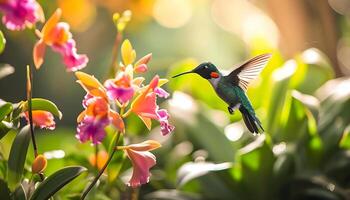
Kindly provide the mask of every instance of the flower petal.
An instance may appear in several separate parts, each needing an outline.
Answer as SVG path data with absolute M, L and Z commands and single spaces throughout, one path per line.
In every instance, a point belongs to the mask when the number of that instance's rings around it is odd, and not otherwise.
M 161 145 L 158 141 L 152 140 L 148 140 L 146 141 L 145 141 L 141 143 L 128 145 L 127 148 L 130 149 L 134 150 L 135 151 L 151 151 L 161 147 Z
M 73 39 L 69 39 L 67 42 L 60 45 L 55 45 L 51 46 L 53 50 L 61 54 L 63 58 L 64 63 L 66 67 L 67 71 L 75 71 L 79 70 L 83 68 L 87 65 L 88 59 L 89 58 L 85 55 L 81 55 L 77 54 L 77 50 L 75 46 L 75 42 Z M 61 42 L 63 41 L 58 41 Z
M 158 119 L 157 115 L 157 111 L 156 113 L 158 107 L 156 103 L 156 94 L 154 93 L 150 93 L 145 96 L 142 95 L 142 94 L 136 99 L 134 101 L 131 106 L 131 110 L 138 115 L 141 116 L 154 119 Z
M 83 72 L 75 72 L 75 74 L 78 79 L 78 81 L 77 81 L 85 90 L 85 91 L 94 96 L 99 96 L 104 98 L 107 99 L 107 95 L 105 90 L 103 86 L 95 77 L 90 75 Z
M 138 66 L 143 64 L 147 65 L 151 59 L 152 57 L 152 53 L 150 53 L 146 55 L 140 59 L 135 63 L 135 66 Z
M 136 57 L 136 53 L 131 44 L 129 40 L 125 39 L 121 46 L 121 53 L 124 64 L 126 66 L 133 63 Z
M 168 98 L 169 94 L 168 92 L 167 92 L 163 89 L 159 87 L 156 87 L 154 91 L 159 97 L 164 98 Z
M 129 101 L 133 98 L 134 94 L 134 89 L 131 87 L 118 86 L 111 80 L 107 80 L 105 84 L 107 90 L 107 94 L 110 99 L 117 100 L 121 102 L 121 103 L 125 103 Z
M 150 118 L 141 116 L 139 114 L 139 117 L 144 123 L 148 130 L 151 130 L 152 122 Z
M 60 19 L 62 14 L 62 11 L 59 7 L 54 13 L 48 20 L 45 24 L 42 30 L 43 38 L 46 44 L 51 45 L 52 45 L 55 40 L 55 38 L 52 38 L 51 32 L 55 27 L 58 23 Z
M 109 114 L 112 119 L 112 123 L 117 129 L 123 133 L 125 132 L 125 127 L 123 119 L 122 119 L 118 113 L 112 110 L 110 110 Z
M 125 150 L 132 163 L 133 167 L 133 171 L 131 179 L 129 181 L 128 185 L 132 187 L 137 187 L 141 185 L 149 182 L 150 174 L 149 170 L 152 167 L 156 164 L 156 157 L 151 153 L 147 151 L 135 151 L 130 149 L 126 149 L 128 150 Z
M 33 58 L 36 69 L 39 69 L 43 62 L 43 59 L 45 54 L 46 46 L 42 39 L 40 39 L 35 45 L 33 49 Z
M 0 6 L 0 10 L 4 13 L 2 20 L 8 29 L 13 30 L 22 30 L 27 27 L 31 27 L 38 21 L 42 20 L 43 18 L 42 8 L 40 6 L 35 0 L 13 0 L 9 1 L 6 1 L 2 2 Z
M 94 145 L 98 144 L 103 140 L 106 135 L 105 128 L 109 123 L 110 122 L 108 118 L 104 118 L 100 119 L 93 117 L 88 116 L 84 118 L 82 122 L 78 124 L 76 138 L 80 140 L 82 142 L 87 142 L 85 141 L 91 140 Z
M 33 125 L 41 128 L 45 128 L 51 130 L 55 129 L 55 123 L 53 115 L 50 112 L 41 110 L 33 110 L 32 113 Z M 25 117 L 29 123 L 29 116 L 28 111 L 24 113 Z
M 148 68 L 146 64 L 143 64 L 136 66 L 134 69 L 135 72 L 139 73 L 143 73 L 147 71 L 148 69 Z

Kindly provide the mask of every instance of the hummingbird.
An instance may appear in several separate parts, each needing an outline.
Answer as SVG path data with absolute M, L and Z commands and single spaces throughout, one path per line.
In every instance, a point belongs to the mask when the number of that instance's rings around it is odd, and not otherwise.
M 207 62 L 202 63 L 195 68 L 193 70 L 181 73 L 172 77 L 173 78 L 183 75 L 193 73 L 200 75 L 203 78 L 209 81 L 218 96 L 224 101 L 228 104 L 228 110 L 230 114 L 234 114 L 234 112 L 237 108 L 241 112 L 243 120 L 246 126 L 251 133 L 263 133 L 264 131 L 263 127 L 254 110 L 246 93 L 249 83 L 257 77 L 269 61 L 271 54 L 267 53 L 266 54 L 262 54 L 252 58 L 242 64 L 227 75 L 223 75 L 213 63 Z

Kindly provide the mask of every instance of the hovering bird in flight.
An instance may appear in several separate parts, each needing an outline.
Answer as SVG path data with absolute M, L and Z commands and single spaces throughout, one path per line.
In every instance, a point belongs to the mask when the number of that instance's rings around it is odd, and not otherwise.
M 242 115 L 244 121 L 249 131 L 253 133 L 260 133 L 264 132 L 264 130 L 259 119 L 258 119 L 252 106 L 246 94 L 249 83 L 257 77 L 266 65 L 270 58 L 272 54 L 261 54 L 247 61 L 234 70 L 226 76 L 222 75 L 215 65 L 209 62 L 202 63 L 192 70 L 187 72 L 182 73 L 172 77 L 173 78 L 186 74 L 195 73 L 199 75 L 203 78 L 208 80 L 213 87 L 219 97 L 223 100 L 228 104 L 228 110 L 230 114 L 234 114 L 234 110 L 238 108 Z

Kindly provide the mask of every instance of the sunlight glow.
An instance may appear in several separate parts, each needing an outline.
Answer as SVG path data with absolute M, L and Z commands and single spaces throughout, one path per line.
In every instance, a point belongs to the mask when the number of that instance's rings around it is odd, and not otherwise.
M 265 134 L 260 134 L 262 135 L 257 136 L 257 138 L 252 142 L 248 144 L 240 149 L 239 148 L 239 153 L 240 155 L 248 153 L 259 147 L 261 147 L 263 145 L 266 138 Z
M 197 106 L 192 97 L 182 92 L 176 91 L 173 93 L 173 97 L 169 100 L 169 105 L 170 105 L 172 110 L 176 111 L 176 110 L 180 112 L 181 115 L 183 115 L 183 112 L 197 112 L 198 109 Z
M 239 140 L 242 136 L 244 132 L 244 129 L 241 123 L 232 123 L 234 124 L 230 124 L 225 127 L 224 132 L 227 138 L 231 141 L 235 141 Z
M 272 76 L 275 81 L 280 81 L 289 77 L 293 75 L 297 68 L 297 64 L 295 60 L 288 60 L 282 67 L 277 69 L 274 71 Z
M 218 26 L 227 31 L 240 35 L 247 44 L 249 44 L 257 39 L 263 39 L 267 40 L 272 47 L 277 47 L 278 43 L 279 35 L 278 29 L 274 22 L 263 12 L 251 3 L 249 1 L 241 0 L 234 1 L 228 0 L 214 0 L 211 7 L 213 20 Z
M 156 21 L 161 25 L 168 28 L 178 28 L 185 25 L 190 19 L 192 15 L 192 10 L 191 6 L 190 1 L 186 0 L 157 0 L 154 5 L 153 11 L 153 15 Z
M 286 143 L 284 142 L 282 142 L 278 144 L 273 146 L 272 150 L 275 155 L 277 156 L 285 152 L 286 150 Z
M 64 157 L 65 156 L 65 152 L 62 150 L 52 150 L 54 151 L 49 151 L 44 153 L 44 157 L 48 159 L 59 159 Z
M 302 56 L 304 61 L 309 64 L 313 64 L 318 62 L 321 58 L 321 57 L 318 50 L 314 48 L 310 48 L 312 49 L 309 49 L 303 52 Z

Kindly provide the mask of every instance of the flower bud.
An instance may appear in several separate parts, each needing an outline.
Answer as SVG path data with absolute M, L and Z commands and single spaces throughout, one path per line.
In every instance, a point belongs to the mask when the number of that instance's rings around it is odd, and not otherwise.
M 32 173 L 40 173 L 44 171 L 47 165 L 47 159 L 42 155 L 38 155 L 34 160 L 32 166 Z
M 147 65 L 149 61 L 150 61 L 152 57 L 152 53 L 150 53 L 146 55 L 138 60 L 135 64 L 135 66 L 141 65 L 142 64 L 146 64 Z
M 146 64 L 143 64 L 136 66 L 134 69 L 135 72 L 139 73 L 143 73 L 147 71 L 147 69 L 148 69 Z

